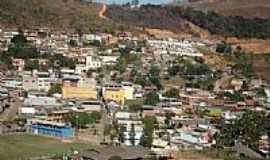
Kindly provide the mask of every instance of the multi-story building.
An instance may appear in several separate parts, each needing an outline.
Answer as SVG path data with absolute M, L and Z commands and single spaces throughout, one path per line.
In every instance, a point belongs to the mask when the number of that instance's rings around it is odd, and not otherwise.
M 90 55 L 86 55 L 88 56 L 83 56 L 78 58 L 79 64 L 76 65 L 76 72 L 79 73 L 87 72 L 87 70 L 92 69 L 96 69 L 101 67 L 102 66 L 102 62 L 100 58 L 96 56 Z
M 97 99 L 97 92 L 96 88 L 84 87 L 77 87 L 67 86 L 63 86 L 62 90 L 62 94 L 63 98 L 71 98 L 88 99 Z
M 123 82 L 122 85 L 123 90 L 124 88 L 125 99 L 130 100 L 134 99 L 134 94 L 135 90 L 133 84 L 128 82 Z
M 21 89 L 22 87 L 22 80 L 17 78 L 2 78 L 0 81 L 0 85 L 7 88 L 12 88 Z
M 25 64 L 25 63 L 24 59 L 15 58 L 17 59 L 12 59 L 12 64 L 15 68 L 15 69 L 19 71 L 23 71 Z
M 85 99 L 89 99 L 96 100 L 98 95 L 96 88 L 95 81 L 96 80 L 91 79 L 83 78 L 82 79 L 78 79 L 74 81 L 74 80 L 71 82 L 67 81 L 67 79 L 65 79 L 63 83 L 62 94 L 63 98 L 72 98 Z
M 123 112 L 120 111 L 115 114 L 115 117 L 117 121 L 117 123 L 121 128 L 122 126 L 124 130 L 122 130 L 124 135 L 122 143 L 127 146 L 130 146 L 135 145 L 135 146 L 139 145 L 141 138 L 143 135 L 143 123 L 137 113 Z
M 103 98 L 107 101 L 114 101 L 122 105 L 124 104 L 125 100 L 125 90 L 123 89 L 121 84 L 106 84 L 103 88 Z
M 50 89 L 52 81 L 52 78 L 51 78 L 49 73 L 47 72 L 35 72 L 35 73 L 28 75 L 23 75 L 23 89 L 27 91 L 35 90 L 38 91 L 43 91 L 47 92 Z
M 64 138 L 68 138 L 73 136 L 74 135 L 74 131 L 72 127 L 64 123 L 55 122 L 42 120 L 31 120 L 29 123 L 29 131 L 35 134 L 39 134 L 52 136 Z

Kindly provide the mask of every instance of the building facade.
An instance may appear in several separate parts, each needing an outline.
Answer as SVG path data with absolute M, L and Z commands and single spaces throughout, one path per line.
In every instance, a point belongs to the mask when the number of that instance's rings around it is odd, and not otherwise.
M 103 96 L 106 102 L 107 101 L 113 101 L 118 103 L 122 105 L 124 104 L 125 100 L 125 92 L 121 85 L 117 84 L 107 84 L 103 89 Z
M 62 94 L 63 98 L 71 98 L 88 99 L 97 99 L 97 90 L 95 88 L 87 87 L 76 87 L 68 86 L 64 86 L 62 89 Z
M 46 135 L 58 137 L 63 138 L 69 138 L 73 136 L 74 134 L 74 130 L 69 125 L 62 123 L 54 122 L 39 120 L 32 120 L 30 123 L 29 131 L 35 134 L 40 135 Z

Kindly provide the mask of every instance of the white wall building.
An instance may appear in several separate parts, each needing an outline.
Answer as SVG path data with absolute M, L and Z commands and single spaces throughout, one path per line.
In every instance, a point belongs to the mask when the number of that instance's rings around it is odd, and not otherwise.
M 123 82 L 122 85 L 123 90 L 124 88 L 125 98 L 126 100 L 130 100 L 134 99 L 134 94 L 135 90 L 133 84 L 128 82 Z
M 24 90 L 29 91 L 33 90 L 38 91 L 43 91 L 47 92 L 50 88 L 53 81 L 53 77 L 51 77 L 50 73 L 46 72 L 39 72 L 33 71 L 33 73 L 29 75 L 23 75 L 23 83 L 22 81 L 23 88 Z
M 199 52 L 195 46 L 202 46 L 202 44 L 191 41 L 183 40 L 184 41 L 170 40 L 148 40 L 149 45 L 154 49 L 154 53 L 157 54 L 167 54 L 179 56 L 186 56 L 197 57 L 201 57 L 204 55 L 200 53 Z
M 102 62 L 100 58 L 96 56 L 90 55 L 86 55 L 88 56 L 79 57 L 78 62 L 79 60 L 79 64 L 76 65 L 76 73 L 82 74 L 80 73 L 86 72 L 90 69 L 96 69 L 101 67 L 102 66 Z

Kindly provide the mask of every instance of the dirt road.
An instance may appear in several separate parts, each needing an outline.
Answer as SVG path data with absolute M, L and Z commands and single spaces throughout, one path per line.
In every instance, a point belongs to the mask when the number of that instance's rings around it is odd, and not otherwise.
M 12 99 L 10 103 L 10 107 L 6 109 L 3 113 L 0 114 L 0 121 L 10 121 L 14 120 L 17 116 L 19 108 L 22 104 L 21 103 L 17 96 L 13 96 L 12 94 L 12 97 L 11 95 Z
M 107 5 L 103 4 L 102 8 L 99 13 L 99 17 L 102 19 L 108 20 L 109 18 L 104 15 L 104 13 L 105 13 L 107 9 Z

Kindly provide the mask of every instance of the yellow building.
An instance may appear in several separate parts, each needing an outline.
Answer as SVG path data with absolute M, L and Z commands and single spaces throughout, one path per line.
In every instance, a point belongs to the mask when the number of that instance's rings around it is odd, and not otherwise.
M 106 101 L 114 101 L 122 105 L 124 105 L 125 97 L 125 92 L 123 88 L 121 86 L 117 85 L 106 85 L 103 90 L 103 96 Z
M 62 88 L 62 92 L 63 98 L 71 98 L 88 99 L 97 99 L 97 92 L 96 88 L 86 87 L 75 87 L 69 86 L 65 86 Z

